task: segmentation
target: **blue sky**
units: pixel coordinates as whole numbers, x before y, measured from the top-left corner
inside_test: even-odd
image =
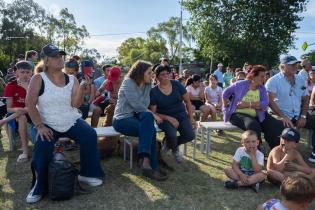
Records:
[[[106,34],[106,36],[92,36],[84,42],[87,48],[96,48],[102,55],[109,56],[117,55],[116,49],[124,40],[130,37],[145,36],[145,33],[134,33],[137,32],[145,32],[151,28],[161,22],[167,21],[171,16],[180,16],[180,9],[179,0],[92,0],[88,1],[78,0],[34,0],[48,11],[56,15],[61,9],[66,7],[75,17],[79,25],[85,25],[91,35],[97,35]],[[290,49],[288,53],[298,57],[311,50],[315,50],[315,45],[309,47],[304,53],[301,49],[301,46],[304,41],[311,43],[315,43],[315,0],[310,0],[307,7],[308,10],[300,15],[304,17],[303,21],[299,23],[300,29],[297,30],[296,35],[297,39],[294,44],[296,49]],[[183,15],[185,20],[189,18],[189,13],[184,11]],[[114,35],[108,35],[120,33],[132,33],[134,34]],[[7,2],[13,2],[10,0],[4,0]]]

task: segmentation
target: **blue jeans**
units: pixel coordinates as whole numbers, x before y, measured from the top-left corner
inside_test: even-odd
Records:
[[[130,117],[122,119],[113,119],[113,126],[115,130],[127,136],[139,137],[138,154],[147,154],[150,159],[150,163],[153,170],[156,171],[158,167],[157,151],[156,146],[156,129],[154,125],[154,118],[151,112],[142,112],[138,113],[136,117]]]
[[[166,141],[169,148],[174,152],[178,150],[178,146],[186,143],[193,140],[195,138],[195,134],[193,130],[191,121],[186,114],[183,116],[171,116],[178,120],[179,124],[178,128],[176,129],[169,121],[165,120],[160,124],[159,123],[159,128],[165,133]],[[177,135],[177,130],[181,136],[177,137]]]
[[[53,132],[53,139],[49,141],[45,139],[43,140],[39,135],[36,140],[37,134],[37,130],[34,126],[32,129],[32,138],[36,139],[33,151],[32,162],[32,166],[37,174],[36,178],[37,182],[34,192],[35,195],[42,195],[47,188],[48,168],[49,162],[53,159],[54,146],[59,137],[67,137],[73,140],[80,145],[80,167],[81,165],[80,175],[90,177],[103,177],[104,173],[101,167],[100,160],[99,152],[97,146],[97,136],[95,130],[91,127],[83,120],[80,117],[76,122],[69,130],[63,133],[58,132],[50,128]]]

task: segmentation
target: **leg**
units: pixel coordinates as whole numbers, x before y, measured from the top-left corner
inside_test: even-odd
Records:
[[[80,147],[80,154],[81,168],[80,175],[88,177],[103,177],[104,173],[101,167],[100,160],[99,151],[97,147],[97,138],[95,130],[87,124],[84,120],[80,119],[78,119],[75,124],[75,125],[70,128],[64,135],[72,139],[77,143],[79,143]]]
[[[165,134],[167,146],[171,149],[172,149],[173,152],[177,150],[178,146],[177,135],[177,130],[169,121],[165,120],[159,125],[159,127]]]
[[[180,135],[177,139],[178,146],[179,145],[184,144],[190,141],[194,140],[195,136],[194,130],[193,130],[191,120],[187,117],[183,119],[180,119],[179,124],[178,130]]]
[[[280,171],[272,170],[271,169],[267,171],[267,178],[271,183],[276,184],[281,183],[285,177],[283,173],[279,172]]]
[[[243,182],[239,181],[238,182],[238,186],[249,186],[263,181],[264,180],[265,180],[266,175],[262,172],[258,172],[260,173],[256,173],[250,176],[249,175],[248,182],[249,180],[248,184],[244,184]]]
[[[235,173],[232,167],[227,167],[229,168],[225,168],[224,171],[227,177],[231,179],[232,180],[236,181],[240,180],[240,177],[236,174],[238,173]]]
[[[113,104],[111,104],[107,106],[104,111],[105,116],[105,120],[104,121],[103,126],[111,126],[112,124],[113,117],[115,108],[115,105]]]
[[[208,116],[209,116],[211,110],[209,109],[211,108],[205,105],[203,105],[198,109],[200,110],[202,115],[201,117],[201,121],[204,122],[208,120]]]
[[[33,194],[36,195],[43,195],[44,192],[47,188],[48,169],[48,165],[51,160],[53,157],[54,146],[58,138],[58,136],[57,132],[53,131],[54,135],[53,136],[53,140],[49,141],[45,139],[41,139],[40,135],[34,145],[32,160],[32,167],[34,168],[36,175],[36,179],[37,183]],[[34,139],[36,138],[37,134],[37,129],[33,127],[32,130],[33,130],[32,134]]]
[[[101,109],[99,106],[94,106],[91,118],[91,125],[93,128],[97,127],[99,120],[99,119],[101,115],[102,110]]]
[[[25,115],[21,115],[15,119],[17,120],[19,127],[18,125],[18,130],[20,137],[21,142],[22,144],[22,148],[23,154],[27,154],[28,156],[28,143],[27,126],[27,119]]]
[[[282,121],[276,119],[267,113],[266,112],[266,117],[264,121],[261,124],[262,130],[264,133],[265,140],[267,141],[270,148],[271,149],[279,145],[280,143],[280,137],[281,133],[284,128]]]
[[[252,130],[256,132],[257,134],[258,139],[261,141],[261,127],[259,122],[254,118],[248,115],[239,113],[235,113],[231,115],[230,122],[234,125],[245,131],[246,130]]]

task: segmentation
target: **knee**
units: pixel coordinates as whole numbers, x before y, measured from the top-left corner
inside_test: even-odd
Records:
[[[22,114],[24,115],[20,115],[17,119],[18,122],[21,123],[26,123],[27,121],[26,115]]]
[[[154,119],[153,114],[150,112],[143,112],[139,113],[140,120],[141,119],[145,119],[152,120],[153,122]]]
[[[231,171],[234,170],[230,167],[226,167],[228,168],[224,168],[224,172],[226,175],[231,174]]]

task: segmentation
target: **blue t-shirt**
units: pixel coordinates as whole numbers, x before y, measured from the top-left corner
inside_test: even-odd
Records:
[[[94,85],[96,90],[99,89],[105,80],[105,77],[103,76],[101,77],[100,77],[94,80]]]
[[[171,80],[172,88],[172,92],[168,95],[163,94],[157,85],[155,87],[151,89],[150,96],[150,105],[156,105],[157,107],[157,113],[172,116],[177,116],[181,114],[186,114],[186,110],[184,105],[183,102],[183,96],[186,92],[186,90],[184,86],[179,82],[175,80]]]

